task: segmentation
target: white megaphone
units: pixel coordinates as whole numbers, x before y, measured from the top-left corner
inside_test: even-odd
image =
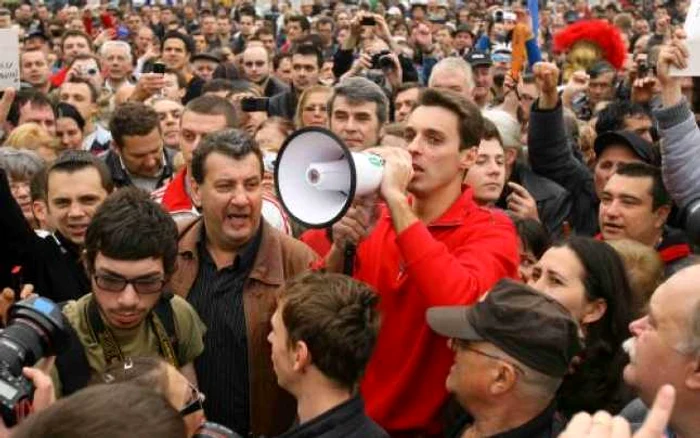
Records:
[[[344,216],[355,197],[372,193],[378,189],[382,180],[384,163],[382,158],[373,154],[351,152],[336,135],[326,129],[315,127],[307,127],[296,131],[287,138],[278,153],[275,165],[275,184],[280,200],[288,215],[308,228],[324,228],[330,226]]]

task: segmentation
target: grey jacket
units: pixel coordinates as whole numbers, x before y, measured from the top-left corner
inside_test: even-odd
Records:
[[[665,185],[672,198],[682,210],[694,201],[700,199],[700,130],[697,125],[695,118],[685,98],[676,105],[656,110],[653,113],[658,122],[661,138],[662,168]]]

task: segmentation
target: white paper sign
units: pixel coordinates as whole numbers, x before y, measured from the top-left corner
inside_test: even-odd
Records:
[[[8,87],[12,87],[19,91],[20,83],[19,50],[19,40],[17,31],[13,29],[0,29],[0,91]]]
[[[685,69],[679,69],[671,67],[670,76],[700,76],[700,0],[692,0],[688,10],[684,27],[687,37],[686,42],[689,52],[688,67]]]

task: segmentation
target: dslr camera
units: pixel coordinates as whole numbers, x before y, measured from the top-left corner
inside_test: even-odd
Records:
[[[0,332],[0,413],[7,427],[11,427],[30,413],[33,394],[33,384],[21,374],[24,366],[32,366],[43,357],[57,354],[65,349],[69,343],[69,334],[68,325],[58,305],[46,298],[37,296],[16,303],[9,310],[7,327]]]
[[[393,70],[395,67],[394,63],[390,56],[391,51],[386,49],[376,53],[372,57],[372,69],[387,70]]]

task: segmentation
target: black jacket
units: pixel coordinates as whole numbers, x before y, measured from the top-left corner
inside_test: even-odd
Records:
[[[495,438],[554,438],[560,435],[566,427],[566,419],[556,411],[556,403],[552,403],[540,414],[526,423],[516,428],[493,436]],[[465,412],[457,421],[454,426],[444,435],[448,438],[460,438],[465,429],[473,423],[473,418]]]
[[[297,97],[296,92],[293,87],[285,92],[276,95],[270,98],[268,104],[268,117],[277,116],[293,120],[296,112],[297,102]]]
[[[598,211],[599,201],[596,194],[593,176],[590,170],[580,161],[575,158],[572,147],[568,140],[564,123],[561,101],[555,109],[548,111],[538,109],[538,100],[533,105],[529,124],[528,147],[528,153],[529,161],[533,171],[540,175],[549,179],[560,185],[569,192],[572,200],[571,217],[571,225],[578,234],[592,236],[598,232]]]
[[[516,162],[510,177],[510,181],[523,186],[532,196],[535,199],[540,219],[547,229],[550,235],[556,238],[562,237],[563,224],[570,216],[572,203],[569,192],[558,184],[546,178],[536,174],[524,163]],[[505,209],[507,208],[506,198],[511,193],[506,187],[497,203],[498,207]]]
[[[102,157],[111,174],[115,187],[119,188],[134,185],[127,171],[123,165],[118,154],[113,150],[108,150]],[[155,188],[159,188],[171,180],[173,175],[175,172],[173,162],[174,157],[176,153],[168,148],[163,147],[163,154],[164,166]]]
[[[34,285],[36,293],[58,302],[79,298],[90,291],[90,284],[81,259],[81,249],[57,233],[44,238],[39,237],[31,228],[25,219],[21,209],[12,196],[5,171],[0,168],[0,203],[3,212],[0,216],[0,242],[3,242],[0,260],[1,279],[5,282],[1,286],[9,286],[7,273],[15,266],[21,266],[21,282]]]
[[[270,75],[267,81],[264,92],[264,96],[270,98],[276,95],[289,91],[290,87],[282,81],[271,75]]]
[[[389,438],[388,434],[365,414],[363,401],[358,395],[346,402],[303,424],[294,426],[287,432],[277,438]]]

